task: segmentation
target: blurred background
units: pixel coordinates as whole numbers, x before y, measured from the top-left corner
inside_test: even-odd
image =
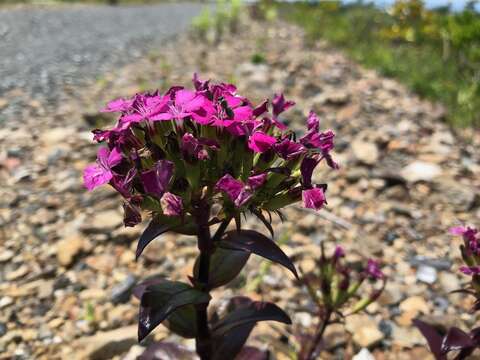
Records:
[[[439,326],[472,326],[477,319],[465,315],[471,300],[450,292],[466,281],[458,272],[459,240],[447,235],[448,227],[464,223],[479,224],[480,157],[478,128],[480,121],[480,5],[477,1],[409,0],[363,2],[347,1],[159,1],[152,0],[30,1],[0,0],[0,359],[136,359],[145,347],[136,343],[137,300],[130,295],[136,282],[154,273],[180,280],[190,274],[196,251],[195,238],[166,234],[146,248],[145,258],[135,262],[136,241],[145,225],[124,229],[120,198],[107,188],[88,194],[82,185],[82,168],[95,160],[96,149],[90,131],[94,128],[111,126],[116,119],[98,112],[109,99],[154,89],[165,90],[175,83],[190,86],[194,71],[204,78],[236,83],[240,93],[258,102],[280,91],[298,104],[282,119],[295,131],[302,134],[309,109],[317,111],[325,128],[333,128],[337,134],[335,156],[342,168],[334,172],[322,167],[315,175],[316,182],[328,183],[328,207],[316,214],[294,207],[287,210],[288,221],[274,223],[279,244],[305,272],[313,271],[321,242],[330,247],[342,243],[353,265],[371,256],[380,259],[390,280],[383,295],[363,313],[328,328],[322,359],[431,359],[424,340],[410,322],[418,316]],[[240,292],[254,298],[274,301],[287,310],[295,324],[289,328],[259,323],[250,341],[271,351],[272,359],[294,359],[297,336],[315,325],[314,308],[305,293],[283,269],[253,256],[245,272],[229,287],[215,291],[213,305],[220,309],[229,297]],[[182,341],[160,326],[148,340]],[[251,218],[247,226],[262,228]],[[189,340],[183,345],[194,348]]]

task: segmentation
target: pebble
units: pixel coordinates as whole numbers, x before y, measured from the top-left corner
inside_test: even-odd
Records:
[[[411,183],[419,181],[423,181],[427,182],[431,181],[442,174],[442,169],[436,164],[419,161],[415,161],[400,170],[400,173],[404,179]]]
[[[375,345],[381,341],[384,337],[384,335],[379,329],[376,322],[372,318],[367,315],[357,314],[347,317],[345,326],[347,330],[351,333],[353,337],[353,341],[358,345],[362,347],[369,347]]]
[[[130,273],[123,282],[117,285],[112,289],[110,297],[111,301],[116,304],[119,303],[123,303],[127,302],[130,298],[133,288],[136,283],[136,277]]]
[[[367,142],[361,139],[357,139],[351,144],[353,153],[356,159],[360,160],[359,161],[368,165],[372,165],[376,164],[379,158],[379,153],[377,148],[374,143]]]
[[[340,171],[329,171],[326,166],[318,166],[314,178],[316,183],[328,183],[328,205],[319,213],[299,211],[294,207],[284,210],[288,220],[283,224],[274,216],[274,227],[280,240],[286,233],[287,243],[280,247],[307,271],[314,271],[322,242],[328,248],[335,242],[344,246],[352,267],[360,266],[366,257],[381,258],[388,282],[377,303],[368,307],[368,314],[360,314],[354,330],[349,316],[346,321],[349,334],[344,332],[343,324],[332,324],[327,331],[329,357],[350,358],[361,348],[374,348],[377,358],[407,359],[418,348],[427,349],[420,334],[411,331],[411,319],[422,314],[442,314],[440,321],[467,329],[469,317],[453,316],[464,303],[459,295],[447,295],[467,280],[451,265],[459,263],[458,243],[446,231],[458,222],[476,224],[478,208],[474,190],[480,188],[479,141],[475,134],[467,144],[434,116],[433,105],[414,96],[393,80],[386,80],[375,73],[358,67],[334,50],[317,47],[304,47],[302,32],[288,25],[264,27],[255,21],[236,36],[234,47],[229,40],[212,47],[184,36],[163,44],[161,61],[143,60],[120,68],[100,82],[66,97],[59,108],[40,111],[44,103],[35,103],[35,113],[17,106],[25,111],[0,129],[0,204],[0,269],[0,323],[7,325],[8,331],[0,341],[0,353],[5,349],[7,358],[15,358],[15,351],[25,354],[23,358],[51,359],[53,350],[61,349],[61,358],[71,358],[87,348],[82,341],[91,341],[93,336],[133,325],[137,322],[138,300],[130,296],[133,276],[139,281],[157,273],[183,282],[191,270],[197,251],[195,239],[168,234],[151,243],[140,261],[134,262],[136,240],[145,226],[123,229],[120,197],[106,188],[87,193],[82,184],[82,169],[95,160],[96,146],[91,142],[90,125],[81,114],[95,114],[106,101],[139,91],[138,79],[146,79],[142,87],[157,87],[161,68],[160,84],[190,84],[191,72],[202,68],[202,76],[225,80],[234,75],[240,94],[246,94],[256,102],[281,91],[299,106],[281,115],[299,135],[305,130],[305,113],[312,106],[319,111],[323,129],[330,127],[336,131],[335,159],[340,163]],[[252,256],[237,284],[250,283],[266,262],[269,266],[251,298],[272,300],[291,315],[296,326],[307,328],[316,323],[308,297],[281,268]],[[264,47],[266,63],[256,66],[248,65],[258,33],[269,37]],[[278,334],[266,323],[255,330],[259,337],[267,334],[272,341],[264,344],[277,357]],[[135,328],[122,345],[114,358],[123,358],[135,341]],[[241,290],[224,287],[215,294],[220,305]],[[154,336],[179,342],[160,326]],[[22,95],[17,91],[5,95],[10,103]],[[37,333],[22,337],[23,328],[34,329]],[[249,219],[248,228],[261,229],[255,221]],[[432,282],[432,270],[424,271],[425,267],[435,269],[438,278]],[[101,343],[96,351],[107,353]],[[64,142],[61,128],[69,136]]]
[[[71,265],[74,259],[82,250],[84,246],[84,238],[79,234],[75,234],[59,241],[57,244],[57,258],[59,262],[62,266],[67,266]]]
[[[437,271],[434,267],[423,265],[421,265],[417,270],[416,274],[417,280],[431,285],[432,284],[436,282],[437,278]]]
[[[362,348],[360,351],[360,352],[353,356],[352,360],[375,360],[375,358],[371,352],[366,348]]]

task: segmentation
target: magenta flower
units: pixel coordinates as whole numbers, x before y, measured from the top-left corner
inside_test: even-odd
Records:
[[[295,105],[295,102],[291,101],[286,101],[283,94],[278,95],[276,93],[272,101],[272,106],[273,108],[272,112],[275,118],[276,118],[283,112]]]
[[[110,152],[107,148],[103,147],[98,150],[96,164],[91,165],[85,168],[83,177],[85,187],[90,191],[94,189],[99,186],[103,185],[107,183],[112,179],[113,175],[112,168],[119,164],[122,159],[122,155],[119,150],[115,148]]]
[[[169,98],[166,96],[161,96],[156,92],[153,94],[137,94],[134,99],[131,108],[130,106],[130,111],[122,116],[119,121],[118,127],[122,129],[128,128],[132,123],[136,123],[140,122],[144,120],[152,120],[155,116],[168,110],[168,106]]]
[[[160,120],[181,120],[187,117],[191,117],[200,124],[204,124],[209,118],[209,114],[206,108],[204,96],[193,91],[183,89],[173,92],[174,100],[168,102],[168,105],[165,110],[158,113],[152,116],[151,120],[155,121]]]
[[[332,256],[336,259],[340,258],[345,256],[345,252],[343,248],[341,246],[337,245],[335,248],[334,255]]]
[[[119,192],[123,197],[127,199],[131,198],[132,194],[132,188],[131,184],[133,180],[137,175],[137,171],[135,168],[131,168],[125,176],[114,174],[111,180],[111,184],[113,188]]]
[[[253,195],[255,190],[262,186],[265,183],[267,176],[266,172],[261,174],[249,177],[247,181],[247,186],[242,181],[234,179],[229,173],[225,175],[217,182],[216,186],[216,190],[225,192],[228,196],[233,202],[236,207],[240,207],[247,203],[251,199]]]
[[[140,223],[142,220],[141,214],[138,207],[138,204],[134,204],[137,202],[136,199],[132,199],[132,201],[128,201],[124,202],[123,206],[124,212],[124,225],[127,227],[132,227]]]
[[[461,266],[459,269],[459,271],[466,275],[470,275],[471,276],[476,275],[480,275],[480,266]]]
[[[315,169],[319,162],[316,158],[306,157],[302,160],[300,169],[301,171],[302,179],[302,183],[305,188],[311,188],[312,186],[312,181],[311,181],[314,169]]]
[[[477,238],[478,230],[474,228],[467,226],[457,226],[459,227],[454,227],[449,230],[450,233],[454,235],[461,235],[463,238],[465,243],[467,254],[470,255],[473,253],[479,255],[480,253],[480,239]]]
[[[166,190],[169,183],[172,177],[174,169],[174,165],[171,161],[165,160],[159,160],[152,169],[142,172],[140,177],[144,187],[145,192],[152,195],[156,196],[160,199]]]
[[[262,186],[265,182],[267,178],[267,173],[261,173],[261,174],[250,176],[247,181],[247,185],[252,189],[255,190]]]
[[[319,132],[319,120],[317,115],[314,111],[310,111],[307,121],[307,128],[310,132],[311,130],[317,133]]]
[[[273,147],[277,154],[284,159],[289,160],[293,159],[305,152],[305,148],[300,144],[290,140],[286,138],[284,139],[278,143],[274,144],[274,146]]]
[[[323,189],[319,188],[310,188],[312,189],[307,189],[302,191],[302,195],[304,206],[305,208],[309,208],[313,209],[318,210],[322,208],[326,202],[325,194],[324,193]]]
[[[272,146],[276,143],[277,139],[274,137],[268,135],[260,131],[257,131],[252,134],[249,138],[248,145],[250,149],[257,153],[262,153],[267,151],[272,148]]]
[[[202,149],[202,147],[198,139],[193,136],[193,135],[189,133],[185,133],[182,138],[181,141],[181,149],[184,155],[191,157],[198,158],[198,154]]]
[[[209,155],[207,150],[205,147],[212,150],[219,150],[219,144],[214,140],[202,138],[200,139],[195,138],[191,133],[185,133],[182,138],[180,146],[184,157],[189,158],[195,158],[200,160],[204,160],[209,159]]]
[[[378,262],[372,259],[368,259],[367,266],[366,270],[365,268],[365,273],[370,277],[377,280],[379,279],[383,279],[385,276],[383,272],[381,270]]]
[[[183,209],[183,205],[182,198],[169,192],[165,192],[161,198],[160,201],[161,207],[164,214],[164,215],[169,216],[177,216],[181,215]]]
[[[241,181],[237,180],[230,175],[231,174],[225,174],[221,179],[220,178],[216,184],[216,188],[218,191],[222,191],[226,193],[233,202],[237,198],[244,187],[244,185]]]
[[[126,99],[120,98],[109,102],[106,106],[106,107],[101,110],[101,112],[125,112],[131,109],[132,103],[133,105],[133,100],[129,99]]]

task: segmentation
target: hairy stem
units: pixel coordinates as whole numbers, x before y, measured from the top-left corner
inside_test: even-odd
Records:
[[[319,322],[314,340],[313,341],[310,345],[310,347],[304,360],[314,360],[316,357],[316,352],[318,345],[322,340],[322,338],[326,329],[329,324],[332,313],[331,310],[327,310],[323,319]]]

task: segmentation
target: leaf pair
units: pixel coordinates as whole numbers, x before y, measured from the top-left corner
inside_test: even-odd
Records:
[[[196,337],[197,333],[196,324],[196,314],[195,305],[204,304],[210,302],[210,296],[206,293],[199,291],[184,283],[162,279],[154,279],[137,286],[134,293],[141,301],[140,307],[138,335],[139,341],[143,340],[147,335],[161,323],[174,332],[185,337]],[[245,297],[238,297],[231,300],[228,314],[214,324],[211,330],[212,342],[214,349],[214,360],[220,360],[233,357],[241,352],[244,345],[257,322],[270,320],[288,324],[292,324],[289,316],[275,304],[264,302],[255,302]],[[166,345],[162,345],[153,352],[165,351],[174,354],[178,350]],[[258,354],[251,349],[252,356]],[[155,359],[155,357],[147,357],[147,359]]]
[[[252,230],[241,230],[239,231],[232,231],[225,233],[221,241],[217,242],[215,250],[210,259],[209,282],[207,288],[211,289],[225,285],[234,279],[241,271],[247,262],[252,253],[263,257],[286,267],[298,278],[296,270],[292,262],[272,240],[262,234]],[[199,258],[197,258],[194,268],[194,273],[196,279],[198,276]]]
[[[175,217],[170,217],[162,215],[158,215],[153,218],[140,237],[136,251],[136,259],[138,259],[146,247],[152,241],[159,236],[169,231],[174,231],[181,234],[190,235],[197,235],[197,227],[191,218],[184,217],[183,221]],[[212,225],[219,222],[219,220],[215,218],[208,225]]]
[[[431,351],[436,360],[447,360],[447,354],[452,351],[459,351],[455,359],[460,360],[467,359],[473,352],[476,348],[480,347],[480,328],[473,329],[469,334],[456,327],[451,327],[445,335],[441,335],[439,331],[433,326],[417,319],[413,321],[414,325],[418,328],[427,341]]]
[[[166,279],[158,279],[148,281],[140,285],[135,289],[134,293],[141,301],[140,305],[138,335],[139,341],[141,341],[155,328],[162,323],[173,332],[188,338],[195,337],[197,332],[196,327],[196,313],[194,305],[209,303],[211,296],[194,288],[189,285],[181,282],[165,280]]]
[[[244,347],[244,345],[257,322],[270,320],[287,324],[291,324],[291,320],[286,313],[273,303],[253,301],[246,297],[236,297],[230,300],[229,309],[229,313],[223,318],[213,325],[212,330],[212,334],[214,350],[214,355],[213,360],[233,359],[238,355],[237,359],[256,359],[261,360],[269,358],[265,353],[254,348]]]

